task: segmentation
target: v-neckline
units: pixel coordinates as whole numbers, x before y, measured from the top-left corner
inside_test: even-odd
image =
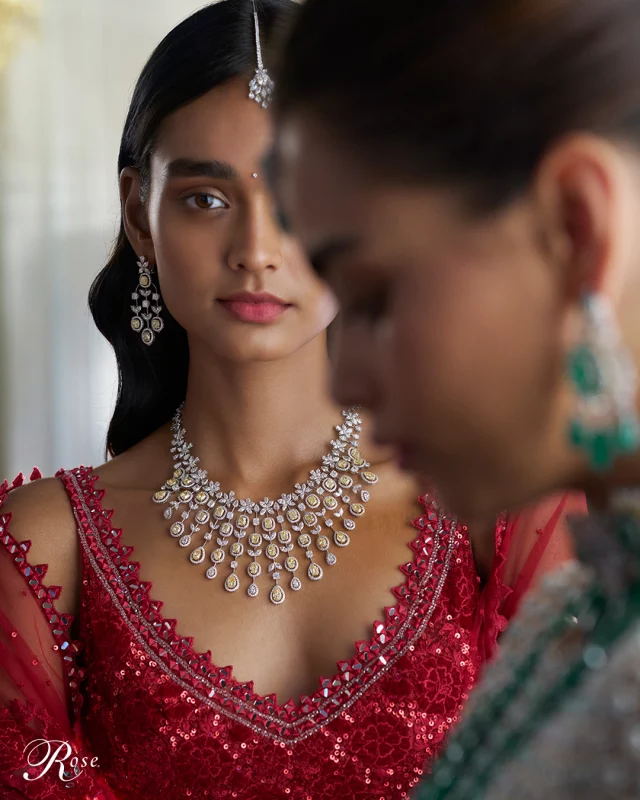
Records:
[[[280,705],[274,694],[262,695],[254,691],[253,682],[240,682],[233,676],[233,667],[219,667],[213,661],[211,651],[199,652],[193,646],[193,637],[184,637],[176,631],[177,620],[162,615],[163,601],[151,598],[152,583],[139,578],[140,562],[130,559],[136,548],[122,543],[123,529],[111,527],[114,509],[105,509],[102,502],[106,491],[95,486],[99,478],[92,468],[80,467],[73,471],[60,473],[70,494],[83,544],[93,555],[92,566],[111,583],[111,595],[131,631],[138,628],[156,660],[164,663],[175,679],[187,680],[188,689],[204,689],[205,694],[194,692],[206,703],[215,707],[217,698],[221,711],[263,734],[280,741],[301,741],[347,708],[401,658],[429,624],[447,576],[456,539],[460,537],[455,520],[446,517],[429,498],[417,498],[425,512],[411,523],[420,534],[407,545],[414,557],[398,567],[405,579],[391,591],[398,603],[384,608],[384,621],[374,620],[372,636],[368,641],[355,641],[353,657],[337,663],[337,671],[328,678],[320,676],[315,692]]]

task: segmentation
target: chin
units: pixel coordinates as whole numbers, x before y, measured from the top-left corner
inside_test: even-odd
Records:
[[[234,362],[244,364],[277,362],[290,356],[299,348],[291,346],[291,341],[283,342],[281,336],[275,337],[270,341],[271,337],[262,333],[261,341],[256,341],[255,337],[238,341],[231,341],[224,343],[217,343],[216,350],[227,359]]]

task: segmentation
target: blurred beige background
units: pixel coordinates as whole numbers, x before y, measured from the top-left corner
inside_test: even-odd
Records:
[[[115,392],[116,375],[110,349],[94,328],[87,309],[88,286],[105,261],[115,230],[119,211],[116,168],[121,130],[133,85],[150,52],[172,26],[206,3],[178,0],[41,0],[39,31],[23,35],[0,77],[0,370],[0,479],[37,466],[46,474],[82,463],[94,465],[102,462],[106,429]]]

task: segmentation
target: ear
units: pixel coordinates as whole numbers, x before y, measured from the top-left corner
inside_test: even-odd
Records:
[[[543,158],[535,178],[535,191],[543,227],[543,238],[553,265],[561,269],[562,287],[565,304],[572,305],[585,290],[611,294],[617,278],[616,271],[620,261],[616,249],[624,238],[619,230],[621,222],[620,211],[624,182],[620,173],[621,159],[615,148],[606,141],[593,136],[577,135],[562,140]]]
[[[155,257],[153,243],[150,232],[147,211],[141,195],[141,179],[139,170],[132,167],[127,167],[121,171],[120,180],[120,191],[122,214],[126,233],[132,247],[139,256],[144,255],[151,264],[155,264]]]

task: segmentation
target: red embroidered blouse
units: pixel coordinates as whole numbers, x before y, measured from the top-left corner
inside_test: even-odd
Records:
[[[444,515],[430,499],[422,498],[412,561],[403,566],[404,582],[393,592],[397,600],[374,625],[370,641],[356,643],[352,659],[339,663],[333,676],[321,679],[313,695],[280,706],[273,696],[261,696],[213,663],[211,653],[196,653],[190,639],[176,635],[176,621],[162,617],[162,602],[151,597],[151,584],[138,580],[139,563],[129,560],[133,549],[122,542],[122,531],[113,529],[91,470],[83,468],[57,474],[66,489],[76,519],[83,564],[79,640],[69,635],[73,617],[55,611],[61,588],[44,584],[47,566],[28,563],[29,541],[18,542],[12,535],[10,515],[2,515],[2,502],[23,480],[0,486],[0,792],[2,798],[129,800],[144,798],[241,798],[245,800],[394,800],[408,796],[459,714],[481,666],[493,652],[497,637],[535,574],[554,560],[553,544],[563,537],[562,512],[585,509],[581,498],[566,496],[517,516],[500,519],[496,529],[496,555],[490,581],[481,589],[465,526]]]

